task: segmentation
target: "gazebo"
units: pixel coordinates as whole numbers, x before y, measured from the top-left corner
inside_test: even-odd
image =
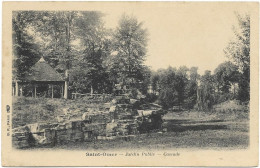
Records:
[[[23,92],[24,93],[23,89],[26,89],[30,96],[35,97],[35,98],[40,96],[43,97],[49,97],[54,98],[54,91],[54,90],[59,92],[55,92],[56,93],[58,93],[59,97],[67,99],[68,94],[67,91],[67,82],[61,75],[61,74],[56,71],[42,58],[34,65],[31,68],[22,79],[18,80],[15,81],[13,85],[13,95],[18,96],[23,96]]]

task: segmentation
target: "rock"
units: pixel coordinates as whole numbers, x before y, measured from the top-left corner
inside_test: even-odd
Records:
[[[35,123],[33,124],[29,124],[27,125],[30,130],[30,132],[34,133],[38,132],[42,132],[46,129],[49,129],[51,126],[51,124],[43,123]]]
[[[77,121],[82,120],[82,116],[78,114],[73,114],[75,115],[70,115],[69,118],[70,121]]]
[[[113,104],[117,104],[117,100],[115,99],[114,99],[110,102]]]
[[[85,142],[86,141],[92,139],[93,135],[92,136],[92,131],[91,131],[84,132],[84,136],[83,134],[84,137]]]
[[[64,116],[65,117],[64,115],[60,115],[58,116],[57,117],[57,121],[60,123],[64,122],[65,120]]]
[[[87,110],[89,113],[93,113],[94,111],[94,109],[92,108],[87,108]]]
[[[139,116],[143,116],[143,111],[145,110],[137,110]]]
[[[84,114],[83,112],[82,119],[83,120],[87,120],[87,121],[91,120],[91,118],[88,114],[90,113],[86,112]]]
[[[117,127],[117,123],[108,123],[106,126],[106,132],[109,133],[114,132],[116,127]]]
[[[130,104],[134,104],[139,101],[136,99],[130,99],[129,102]]]
[[[66,124],[64,124],[60,123],[56,128],[55,126],[55,130],[65,130],[66,128]]]
[[[100,140],[106,140],[106,137],[104,136],[97,136],[97,139]]]
[[[117,106],[111,106],[109,110],[109,112],[115,112],[117,108]]]
[[[14,128],[12,132],[15,133],[20,133],[29,132],[30,130],[28,126],[23,126],[15,128]]]
[[[21,148],[25,148],[30,147],[30,145],[28,141],[29,139],[29,133],[13,133],[12,136],[12,143],[13,147],[20,149]]]
[[[79,109],[77,109],[72,112],[73,114],[77,114],[81,113],[81,110]]]
[[[62,110],[64,114],[65,115],[71,114],[70,113],[70,112],[69,108],[63,108]]]
[[[109,109],[111,105],[111,103],[104,103],[104,107],[105,109]]]

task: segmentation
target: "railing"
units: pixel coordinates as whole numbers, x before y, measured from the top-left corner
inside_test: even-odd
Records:
[[[112,95],[110,94],[92,94],[88,93],[86,94],[76,93],[72,93],[72,99],[76,99],[84,97],[88,97],[90,99],[98,99],[102,98],[109,97]]]

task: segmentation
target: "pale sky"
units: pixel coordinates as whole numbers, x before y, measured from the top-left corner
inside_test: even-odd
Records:
[[[144,28],[147,28],[149,34],[148,51],[146,61],[145,63],[154,70],[161,68],[166,68],[169,66],[177,67],[184,65],[188,67],[196,66],[199,67],[199,73],[203,74],[205,70],[211,70],[213,72],[216,67],[227,59],[224,54],[223,50],[234,35],[233,34],[232,25],[237,25],[237,21],[235,13],[243,14],[248,13],[245,6],[240,4],[236,5],[228,3],[215,3],[211,2],[199,3],[188,3],[182,2],[178,3],[169,3],[167,2],[161,5],[156,5],[152,3],[144,6],[139,4],[125,5],[119,7],[112,11],[106,9],[102,10],[106,15],[104,19],[107,27],[114,28],[117,26],[119,19],[123,13],[135,16],[140,21],[144,21]]]

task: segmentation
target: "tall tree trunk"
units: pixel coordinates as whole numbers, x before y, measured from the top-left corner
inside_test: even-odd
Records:
[[[16,87],[12,86],[12,96],[16,95],[15,94],[15,88]]]
[[[197,106],[198,110],[201,110],[201,99],[199,87],[197,87]]]
[[[68,92],[69,78],[68,71],[70,68],[71,64],[70,60],[71,62],[71,60],[70,56],[71,57],[70,53],[71,51],[70,44],[71,36],[70,32],[71,30],[71,26],[72,16],[70,15],[68,15],[66,19],[67,19],[66,33],[67,45],[66,66],[65,74],[66,78],[64,88],[64,98],[67,99],[68,99]]]

